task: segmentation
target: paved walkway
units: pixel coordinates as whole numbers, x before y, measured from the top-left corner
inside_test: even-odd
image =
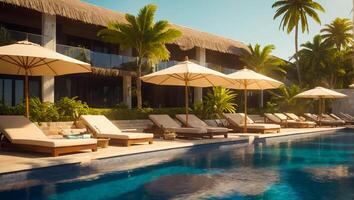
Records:
[[[205,144],[220,143],[224,142],[245,140],[245,137],[266,137],[283,136],[304,133],[335,130],[339,128],[313,128],[309,129],[282,129],[281,133],[273,134],[229,134],[229,138],[217,137],[213,139],[193,140],[177,140],[173,141],[155,140],[153,144],[150,145],[146,144],[140,144],[129,147],[110,146],[107,148],[100,149],[96,152],[92,152],[88,151],[65,155],[57,157],[51,157],[41,154],[18,152],[0,151],[0,174],[12,172],[59,165],[63,164],[80,163],[89,163],[91,160],[133,154],[177,148],[189,147],[197,145]]]

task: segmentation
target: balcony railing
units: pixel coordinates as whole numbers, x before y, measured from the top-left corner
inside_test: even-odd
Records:
[[[97,52],[81,47],[76,47],[67,45],[57,44],[56,47],[56,51],[60,53],[68,56],[91,64],[92,66],[108,68],[122,68],[126,64],[136,62],[136,57],[127,56]],[[5,29],[6,28],[0,28],[0,45],[15,43],[16,41],[25,40],[41,45],[46,36],[24,32]],[[222,66],[210,63],[206,63],[206,67],[219,71],[226,74],[232,73],[237,70],[223,67]],[[179,61],[172,60],[160,62],[155,65],[155,71],[162,70],[177,64]],[[198,63],[195,59],[190,61]]]
[[[123,64],[134,62],[136,61],[136,57],[125,56],[114,54],[110,54],[92,51],[88,49],[80,47],[76,47],[65,45],[57,44],[56,48],[57,52],[82,61],[85,62],[89,63],[93,66],[109,68],[119,68],[123,66]]]
[[[3,45],[15,43],[15,42],[25,40],[41,45],[42,45],[43,41],[45,38],[45,36],[41,35],[18,31],[6,29],[4,28],[0,28],[0,44]]]

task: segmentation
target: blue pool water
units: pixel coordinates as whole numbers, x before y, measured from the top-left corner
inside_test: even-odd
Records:
[[[107,173],[94,178],[70,182],[54,183],[14,190],[0,192],[0,199],[83,199],[87,200],[96,199],[117,199],[122,200],[141,199],[145,200],[154,199],[211,199],[284,200],[354,200],[354,132],[340,131],[332,134],[307,139],[290,141],[271,145],[245,148],[212,148],[205,151],[188,153],[184,156],[171,161],[161,163],[151,166],[128,171]]]

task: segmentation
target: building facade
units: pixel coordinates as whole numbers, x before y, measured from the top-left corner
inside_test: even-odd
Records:
[[[85,74],[77,74],[54,77],[30,77],[30,95],[39,97],[44,101],[54,101],[64,96],[72,97],[76,96],[93,107],[111,107],[121,103],[133,108],[135,103],[134,97],[135,73],[130,69],[136,62],[134,49],[121,49],[119,45],[102,42],[96,33],[110,21],[124,22],[124,14],[78,1],[62,0],[31,0],[23,1],[5,0],[0,2],[0,45],[11,43],[21,40],[28,40],[71,57],[90,63],[93,67],[93,73]],[[154,70],[160,70],[184,60],[187,55],[190,60],[225,73],[229,73],[241,68],[243,64],[239,61],[239,56],[248,49],[243,43],[229,39],[180,26],[172,25],[182,31],[183,35],[179,40],[172,44],[166,44],[171,54],[170,60],[166,62],[160,62],[155,66]],[[175,107],[184,105],[184,88],[168,86],[156,86],[144,83],[142,87],[144,105],[152,107]],[[14,105],[23,101],[23,77],[0,74],[0,101],[8,105]],[[196,101],[202,98],[202,88],[192,88],[190,101]]]

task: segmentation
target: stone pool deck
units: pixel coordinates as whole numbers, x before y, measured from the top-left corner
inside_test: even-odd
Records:
[[[217,137],[213,139],[193,140],[176,140],[172,141],[160,140],[155,140],[153,144],[149,145],[145,144],[140,144],[129,147],[110,146],[107,148],[101,148],[96,152],[90,152],[88,151],[65,155],[57,157],[51,157],[41,154],[18,152],[13,152],[0,150],[0,174],[4,174],[35,169],[39,168],[78,163],[84,165],[89,163],[94,160],[104,159],[116,157],[141,154],[150,152],[154,152],[185,148],[208,144],[240,144],[244,146],[246,145],[253,144],[254,139],[267,138],[272,138],[277,137],[277,138],[300,135],[313,134],[311,133],[334,131],[345,127],[331,128],[326,128],[320,127],[322,128],[289,129],[291,128],[282,129],[280,133],[272,134],[255,134],[233,133],[229,134],[229,138]]]

